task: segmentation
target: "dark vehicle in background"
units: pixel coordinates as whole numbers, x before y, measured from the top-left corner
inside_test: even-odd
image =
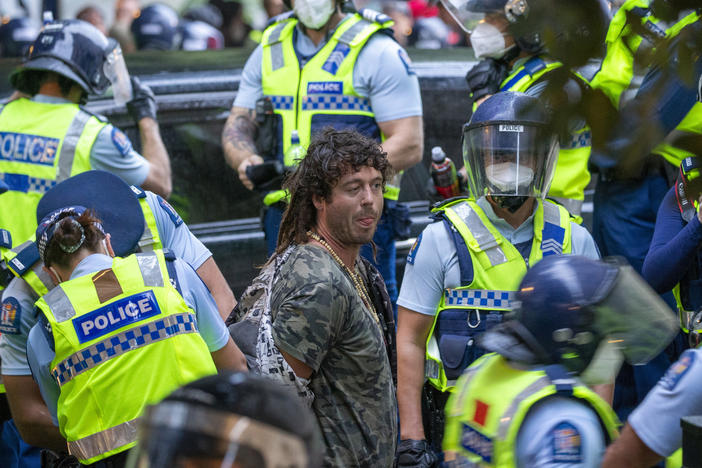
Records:
[[[130,73],[149,85],[156,95],[161,133],[170,156],[173,175],[173,192],[169,200],[193,231],[214,254],[215,258],[238,298],[256,273],[256,268],[266,262],[266,249],[260,222],[261,196],[244,188],[238,179],[237,173],[226,165],[220,143],[222,129],[237,91],[242,69],[250,50],[226,49],[218,51],[196,52],[141,52],[125,56]],[[470,49],[449,49],[440,51],[422,50],[408,50],[420,82],[423,103],[425,138],[423,162],[404,173],[400,201],[408,203],[412,216],[412,236],[416,236],[428,222],[429,204],[427,191],[431,148],[439,144],[458,167],[462,166],[460,143],[461,126],[469,117],[471,104],[464,77],[473,60]],[[110,95],[87,102],[88,110],[101,114],[127,133],[135,147],[139,148],[139,138],[136,127],[123,106],[115,106]],[[6,99],[12,92],[7,76],[20,62],[16,60],[0,59],[0,98]],[[412,238],[397,243],[398,280],[402,278],[402,271],[407,251],[413,242]]]

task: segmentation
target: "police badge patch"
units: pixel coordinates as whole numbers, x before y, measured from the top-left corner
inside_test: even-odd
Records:
[[[582,463],[583,459],[582,452],[582,443],[580,434],[578,430],[573,424],[563,421],[556,425],[552,430],[552,456],[551,463]]]
[[[21,311],[21,307],[18,301],[13,297],[8,297],[2,304],[2,309],[0,312],[0,332],[7,334],[20,334]]]
[[[111,136],[113,143],[119,152],[123,156],[127,156],[132,149],[132,144],[128,137],[120,130],[115,127],[112,128]]]

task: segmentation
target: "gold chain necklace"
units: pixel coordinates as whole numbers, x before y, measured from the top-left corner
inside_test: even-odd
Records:
[[[368,292],[359,274],[356,273],[347,266],[329,244],[319,235],[311,231],[307,231],[307,235],[319,243],[329,252],[332,257],[347,273],[351,278],[355,288],[363,302],[378,325],[380,327],[380,322],[369,296]]]

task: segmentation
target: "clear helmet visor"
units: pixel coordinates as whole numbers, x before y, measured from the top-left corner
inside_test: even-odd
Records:
[[[528,123],[508,122],[490,122],[489,124],[465,125],[463,133],[463,153],[471,195],[477,199],[485,195],[529,197],[545,198],[551,182],[559,148],[556,137],[543,126]]]
[[[471,11],[472,4],[474,4],[476,0],[440,0],[445,9],[446,9],[456,22],[466,33],[470,34],[485,17],[486,12]]]
[[[135,468],[308,468],[309,458],[304,441],[295,435],[272,426],[244,416],[220,412],[210,408],[199,407],[175,401],[168,401],[147,409],[140,431],[139,443],[129,458],[127,467]]]
[[[103,72],[105,76],[109,81],[112,87],[114,102],[118,105],[123,105],[132,100],[133,94],[129,73],[122,52],[121,48],[115,41],[115,46],[111,51],[107,53],[103,66]]]
[[[617,259],[608,259],[608,261],[618,263],[619,270],[610,294],[600,302],[594,306],[596,326],[601,335],[607,337],[607,342],[618,349],[631,365],[643,365],[659,354],[678,333],[678,322],[675,315],[660,297],[635,271],[631,266]]]

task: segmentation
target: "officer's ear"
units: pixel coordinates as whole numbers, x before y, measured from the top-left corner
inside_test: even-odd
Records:
[[[60,276],[56,270],[52,267],[48,267],[44,266],[42,266],[43,271],[49,275],[53,283],[57,286],[61,283],[61,279]]]
[[[113,248],[112,249],[110,238],[111,240],[111,234],[107,233],[105,236],[105,239],[103,239],[103,245],[105,249],[105,253],[111,257],[115,257],[115,254]]]

